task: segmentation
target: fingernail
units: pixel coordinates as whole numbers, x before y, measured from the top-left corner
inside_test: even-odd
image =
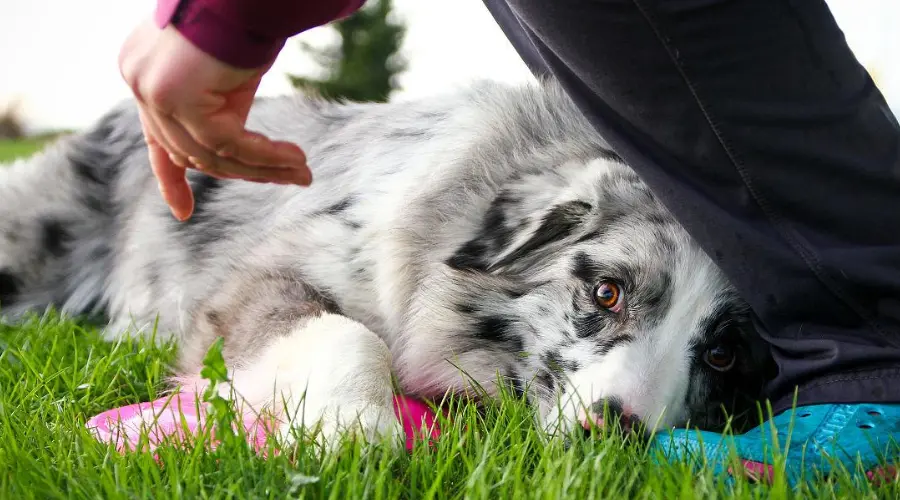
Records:
[[[311,174],[308,172],[300,172],[295,178],[300,185],[305,187],[311,185]]]
[[[233,156],[235,148],[234,144],[226,144],[216,150],[217,155],[221,157],[228,158]]]
[[[169,153],[170,162],[171,161],[176,165],[181,168],[185,168],[184,161],[181,157],[178,156],[171,153]]]

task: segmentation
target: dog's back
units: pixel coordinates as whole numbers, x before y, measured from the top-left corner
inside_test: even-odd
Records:
[[[31,158],[0,169],[0,315],[13,318],[51,305],[70,315],[105,313],[111,317],[110,336],[130,326],[139,329],[153,325],[158,313],[162,334],[178,331],[193,303],[214,289],[228,270],[247,258],[266,258],[276,268],[281,260],[296,261],[296,253],[306,251],[310,274],[331,275],[352,265],[356,276],[329,285],[350,303],[372,300],[364,284],[374,281],[375,263],[357,251],[367,243],[357,240],[380,230],[458,239],[476,225],[499,186],[511,176],[543,166],[515,164],[533,150],[543,148],[550,154],[574,149],[581,157],[602,149],[602,143],[576,117],[560,94],[484,83],[435,99],[385,104],[331,103],[292,97],[258,100],[248,125],[276,138],[290,140],[306,149],[315,179],[310,189],[217,180],[189,170],[197,208],[191,220],[180,224],[168,214],[151,172],[136,110],[132,102],[122,102],[85,132],[66,137]],[[288,256],[284,245],[259,245],[264,235],[278,232],[293,243]],[[435,231],[442,223],[463,220],[459,233]],[[358,313],[375,321],[378,314],[360,307]],[[418,209],[417,219],[406,217]]]

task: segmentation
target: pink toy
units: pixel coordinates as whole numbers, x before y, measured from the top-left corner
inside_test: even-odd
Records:
[[[86,424],[99,441],[114,443],[119,452],[132,451],[138,448],[142,434],[146,436],[149,451],[153,450],[165,440],[179,441],[185,438],[186,431],[192,433],[201,428],[206,416],[203,406],[194,393],[179,393],[150,402],[134,404],[109,410],[90,418]],[[411,451],[417,440],[423,439],[425,432],[430,429],[430,442],[440,435],[434,412],[423,401],[403,396],[394,396],[394,412],[400,421],[407,439],[406,448]],[[262,421],[251,415],[242,422],[252,445],[258,451],[264,448],[270,422]]]

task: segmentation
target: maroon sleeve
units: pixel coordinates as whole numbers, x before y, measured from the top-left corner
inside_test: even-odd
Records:
[[[156,23],[161,29],[170,23],[184,36],[200,49],[225,63],[242,68],[257,68],[274,60],[288,37],[352,14],[364,4],[365,0],[158,0],[155,16]]]

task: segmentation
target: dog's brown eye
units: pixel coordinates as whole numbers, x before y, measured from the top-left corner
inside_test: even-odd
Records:
[[[734,365],[736,361],[736,356],[733,349],[727,346],[722,345],[718,345],[707,350],[704,354],[704,361],[713,369],[721,372],[725,372],[731,369]]]
[[[604,281],[595,286],[594,297],[595,301],[599,306],[614,312],[621,310],[622,294],[620,286],[614,282],[610,281]]]

